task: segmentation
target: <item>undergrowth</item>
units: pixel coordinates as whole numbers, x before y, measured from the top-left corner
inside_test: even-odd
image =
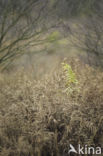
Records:
[[[77,59],[71,59],[73,60],[66,59],[68,60],[58,67],[56,72],[52,76],[46,75],[45,78],[38,80],[33,80],[32,73],[28,75],[27,73],[22,71],[11,76],[0,74],[0,156],[63,156],[67,156],[69,144],[73,144],[76,148],[78,144],[91,146],[102,146],[103,140],[103,72],[100,71],[82,63]]]

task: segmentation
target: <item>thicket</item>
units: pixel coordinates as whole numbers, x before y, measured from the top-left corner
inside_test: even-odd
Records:
[[[82,145],[102,146],[103,140],[103,77],[103,73],[98,69],[94,69],[84,64],[77,59],[68,59],[61,65],[57,68],[55,73],[51,76],[47,75],[39,80],[33,80],[32,73],[23,71],[16,73],[11,76],[0,74],[0,156],[59,156],[67,155],[69,146],[70,143],[76,147],[79,143]],[[71,92],[68,87],[72,88]]]

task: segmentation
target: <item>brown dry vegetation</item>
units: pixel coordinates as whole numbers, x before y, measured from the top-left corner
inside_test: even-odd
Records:
[[[60,65],[52,76],[46,75],[45,78],[38,80],[33,80],[32,73],[28,72],[21,71],[11,76],[0,74],[0,156],[60,156],[67,155],[68,149],[70,143],[76,147],[79,143],[82,145],[88,144],[86,145],[102,146],[103,140],[103,73],[98,69],[94,69],[82,63],[77,59],[72,59],[72,61],[67,59],[67,63],[71,64],[73,70],[76,74],[77,78],[79,82],[77,91],[74,89],[72,93],[68,95],[65,91],[66,87],[66,80],[61,65]]]

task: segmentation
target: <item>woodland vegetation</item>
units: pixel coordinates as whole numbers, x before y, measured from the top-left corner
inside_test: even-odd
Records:
[[[31,0],[0,0],[0,156],[74,156],[79,155],[74,153],[68,153],[70,143],[77,149],[78,144],[84,146],[101,147],[103,150],[103,1],[101,0]]]

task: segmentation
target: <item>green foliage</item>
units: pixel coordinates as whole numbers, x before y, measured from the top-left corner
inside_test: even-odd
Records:
[[[57,31],[55,31],[51,33],[48,37],[49,38],[47,38],[49,42],[53,42],[59,39],[60,37],[60,33]]]
[[[62,63],[63,70],[64,74],[64,77],[66,81],[66,87],[67,85],[66,92],[69,93],[70,93],[74,91],[75,89],[75,87],[78,83],[78,81],[75,74],[70,65],[66,63]]]

